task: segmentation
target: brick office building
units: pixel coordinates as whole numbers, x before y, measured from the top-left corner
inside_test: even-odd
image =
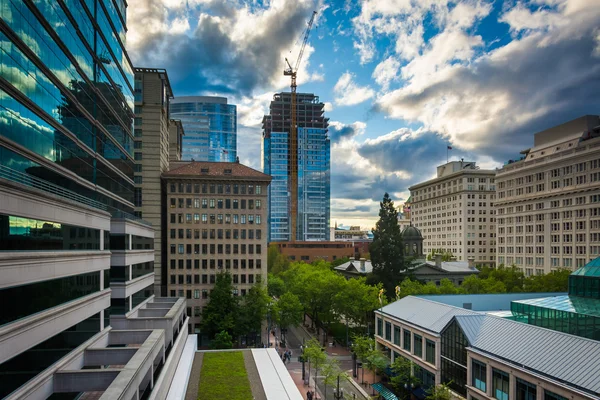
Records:
[[[267,269],[267,191],[271,177],[239,163],[213,162],[180,162],[171,164],[171,170],[163,175],[163,185],[165,196],[166,218],[164,236],[167,240],[163,242],[163,264],[166,268],[168,292],[188,298],[189,332],[200,333],[201,308],[206,305],[211,290],[216,280],[216,274],[225,270],[232,274],[235,290],[234,294],[243,296],[260,278],[266,285]]]

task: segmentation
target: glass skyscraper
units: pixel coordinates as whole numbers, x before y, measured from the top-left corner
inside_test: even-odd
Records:
[[[235,162],[237,155],[237,107],[227,103],[227,99],[222,97],[200,96],[185,96],[177,97],[171,101],[170,109],[172,118],[181,120],[185,134],[183,138],[182,155],[182,160],[208,161],[213,162]]]
[[[144,156],[133,143],[134,107],[134,74],[124,46],[126,29],[126,0],[0,0],[0,358],[0,398],[12,399],[37,398],[65,399],[86,398],[85,392],[103,393],[104,398],[141,397],[151,390],[150,378],[156,369],[166,371],[163,352],[176,347],[173,319],[185,320],[185,299],[161,299],[161,306],[179,311],[170,313],[169,329],[158,331],[154,322],[144,325],[145,335],[133,330],[148,304],[154,302],[154,228],[134,216],[134,161]],[[106,365],[111,365],[111,379],[106,379]],[[159,359],[151,359],[150,347]],[[109,357],[93,358],[101,352]]]
[[[289,141],[291,93],[281,93],[275,95],[270,107],[270,114],[265,116],[263,120],[263,171],[273,177],[269,191],[269,241],[290,241],[290,220],[291,201],[297,201],[298,208],[296,241],[330,240],[330,141],[327,134],[328,119],[324,117],[324,106],[314,94],[297,94],[298,109],[297,113],[298,129],[298,199],[290,199]]]

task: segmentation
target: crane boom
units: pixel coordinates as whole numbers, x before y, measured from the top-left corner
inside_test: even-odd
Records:
[[[297,83],[296,84],[297,73],[312,26],[317,12],[313,11],[312,15],[308,23],[298,57],[293,69],[287,58],[285,59],[287,67],[284,71],[284,76],[291,76],[291,120],[289,140],[289,149],[290,153],[288,169],[289,173],[289,178],[288,182],[290,197],[290,241],[296,241],[297,236],[298,190],[298,154],[297,115],[296,95]]]

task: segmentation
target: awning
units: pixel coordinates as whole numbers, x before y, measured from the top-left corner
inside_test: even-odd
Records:
[[[386,400],[398,400],[398,397],[394,394],[386,387],[381,383],[375,383],[371,385],[374,390],[379,393],[379,395],[385,399]]]

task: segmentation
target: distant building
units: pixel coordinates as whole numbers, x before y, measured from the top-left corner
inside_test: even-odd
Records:
[[[600,391],[600,381],[596,377],[600,375],[600,342],[579,337],[463,308],[453,306],[436,301],[436,296],[417,297],[407,296],[375,311],[376,319],[376,344],[392,360],[402,358],[412,362],[412,374],[420,383],[410,391],[415,398],[425,398],[427,390],[435,385],[445,384],[465,399],[548,399],[552,400],[579,399],[597,399]],[[472,303],[465,296],[457,295],[467,306]],[[504,305],[506,295],[502,295],[496,295]],[[380,386],[373,385],[376,391],[383,390]],[[521,294],[512,294],[513,300]],[[525,299],[532,294],[522,294]]]
[[[473,257],[468,261],[442,261],[442,255],[436,255],[435,261],[424,261],[413,266],[410,270],[410,274],[413,278],[426,283],[428,282],[432,282],[439,286],[442,279],[447,279],[457,286],[462,284],[465,278],[471,275],[475,275],[479,274],[479,270],[475,266]]]
[[[368,274],[372,272],[373,268],[371,261],[364,258],[358,259],[352,259],[345,263],[335,267],[334,269],[343,275],[348,278],[355,277],[363,276]]]
[[[347,229],[333,228],[333,234],[332,239],[336,241],[345,241],[364,240],[368,239],[368,230],[363,230],[358,226],[351,226]]]
[[[269,245],[274,245],[278,248],[279,252],[293,261],[303,261],[307,263],[312,263],[313,261],[322,260],[331,262],[341,258],[354,256],[354,247],[352,242],[332,241],[308,241],[298,242],[270,242]]]
[[[328,135],[328,119],[324,115],[324,105],[315,94],[297,93],[297,154],[298,194],[297,198],[290,198],[291,157],[290,152],[291,93],[276,93],[270,105],[269,115],[265,115],[263,119],[263,171],[274,178],[269,190],[269,242],[292,241],[330,241],[330,141]],[[290,232],[291,219],[290,215],[293,203],[297,206],[296,232]]]
[[[497,232],[498,264],[517,265],[527,276],[549,272],[558,268],[574,269],[582,266],[600,254],[600,117],[596,115],[587,115],[535,134],[533,147],[522,152],[523,158],[517,161],[511,161],[496,172],[497,198],[494,205],[497,212]]]
[[[171,102],[170,110],[172,118],[181,120],[185,133],[183,139],[181,159],[186,161],[235,162],[237,157],[237,109],[236,105],[227,104],[227,99],[222,97],[202,96],[177,96]]]
[[[267,267],[266,263],[267,249],[266,231],[267,227],[267,192],[271,177],[239,163],[211,162],[181,162],[171,164],[171,169],[162,176],[165,190],[166,218],[163,235],[166,239],[164,255],[168,279],[168,294],[187,298],[190,323],[188,328],[191,333],[200,334],[201,311],[208,301],[209,294],[216,281],[216,273],[223,271],[231,272],[236,295],[244,296],[252,286],[260,280],[265,283],[267,279]]]
[[[496,265],[496,218],[494,204],[496,195],[495,170],[481,170],[474,162],[452,161],[437,168],[437,178],[411,186],[411,223],[420,229],[424,238],[424,254],[439,249],[450,252],[460,261],[464,261],[473,256],[477,265]]]

